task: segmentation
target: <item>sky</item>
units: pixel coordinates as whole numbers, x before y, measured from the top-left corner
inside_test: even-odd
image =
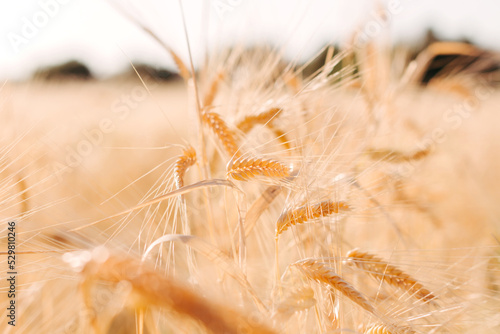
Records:
[[[0,0],[0,79],[22,80],[28,78],[37,68],[55,65],[72,59],[84,62],[97,77],[108,77],[130,68],[130,61],[148,63],[174,69],[173,62],[163,48],[139,28],[139,23],[150,29],[186,61],[188,57],[186,38],[183,26],[185,22],[195,64],[201,60],[205,51],[243,43],[252,45],[267,43],[279,48],[289,57],[303,60],[317,52],[320,47],[328,43],[344,43],[352,39],[353,31],[358,31],[360,38],[374,38],[378,40],[415,42],[422,38],[428,28],[433,28],[439,37],[446,39],[466,38],[485,48],[500,50],[500,0],[494,0],[354,0],[182,0],[182,10],[178,0],[30,0],[14,1]],[[381,11],[386,14],[387,21],[379,20]]]

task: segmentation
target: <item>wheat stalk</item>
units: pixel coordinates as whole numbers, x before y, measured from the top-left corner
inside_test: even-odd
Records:
[[[279,235],[288,229],[291,225],[301,224],[314,219],[331,215],[331,214],[349,210],[349,205],[343,202],[328,200],[319,203],[311,204],[298,207],[293,209],[289,209],[282,213],[278,219],[276,231],[276,235]]]
[[[428,302],[436,298],[431,292],[423,287],[423,286],[410,276],[394,266],[390,265],[374,255],[366,252],[362,252],[358,250],[352,250],[346,254],[352,260],[348,262],[366,271],[373,277],[380,281],[384,281],[391,285],[402,289],[413,295],[417,298]]]
[[[366,310],[375,315],[375,309],[365,297],[357,290],[335,273],[333,269],[320,262],[313,259],[307,259],[294,264],[305,276],[313,280],[327,284]]]
[[[255,226],[259,218],[268,208],[272,204],[276,197],[280,194],[282,190],[281,186],[277,185],[271,185],[256,199],[250,207],[245,218],[245,236],[248,237]]]
[[[26,181],[26,177],[22,177],[21,175],[17,175],[18,182],[17,183],[19,187],[20,205],[20,217],[22,217],[28,214],[30,205],[29,204],[29,197],[30,199],[28,188],[29,190],[29,188]]]
[[[226,169],[227,171],[227,176],[239,181],[246,181],[257,176],[263,176],[275,178],[285,178],[290,176],[291,169],[280,162],[274,160],[248,157],[240,157],[230,161]]]
[[[176,186],[178,189],[184,186],[184,182],[183,178],[188,168],[196,163],[196,150],[190,146],[183,150],[183,154],[178,158],[175,164],[174,171],[174,179]]]

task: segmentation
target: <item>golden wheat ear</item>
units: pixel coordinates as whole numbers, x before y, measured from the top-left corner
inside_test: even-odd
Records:
[[[373,160],[381,161],[385,161],[393,163],[399,163],[415,161],[423,159],[428,156],[431,152],[431,147],[425,147],[425,148],[411,152],[404,152],[396,150],[388,149],[378,149],[372,148],[368,149],[365,153]]]
[[[291,169],[282,163],[274,160],[251,157],[238,157],[238,158],[231,160],[226,167],[228,179],[230,177],[236,180],[247,181],[258,176],[262,176],[280,179],[290,177],[291,173]]]
[[[307,259],[293,264],[308,278],[315,281],[327,284],[355,303],[371,313],[374,314],[376,313],[374,308],[367,298],[352,286],[335,273],[333,269],[320,262],[313,259]]]
[[[322,217],[326,217],[332,214],[347,211],[350,209],[349,205],[344,202],[328,200],[322,202],[310,204],[294,208],[289,209],[282,213],[278,219],[276,227],[276,235],[278,236],[292,226],[292,225],[301,224],[314,219]]]
[[[203,100],[203,107],[208,107],[212,106],[216,96],[219,90],[220,83],[224,80],[225,76],[225,72],[220,70],[212,81],[210,87]]]
[[[284,109],[275,107],[256,115],[248,115],[241,121],[237,124],[237,128],[241,131],[246,134],[252,130],[256,125],[265,125],[269,130],[273,132],[277,139],[282,143],[286,150],[291,149],[290,144],[284,132],[276,127],[272,122],[274,120],[280,115],[283,110]]]
[[[174,168],[174,179],[177,189],[178,189],[184,186],[184,176],[188,168],[196,163],[196,152],[194,148],[189,146],[183,150],[183,154],[176,160]]]
[[[222,144],[225,151],[230,157],[237,156],[241,155],[236,139],[236,137],[234,133],[229,127],[219,114],[206,110],[202,111],[202,120],[205,125],[209,127]]]
[[[306,310],[316,305],[317,301],[314,297],[314,291],[311,287],[307,286],[302,286],[291,291],[287,293],[284,299],[279,303],[277,307],[276,312],[273,316],[273,318],[278,316],[281,321],[291,316],[292,314]]]
[[[439,91],[452,93],[464,99],[473,98],[474,100],[475,96],[473,90],[470,84],[471,81],[474,82],[476,78],[470,78],[466,76],[461,76],[453,75],[455,76],[433,78],[428,82],[428,87],[435,89]]]
[[[262,321],[255,322],[247,315],[241,314],[237,311],[207,300],[198,293],[168,277],[162,275],[145,264],[127,256],[110,254],[105,248],[98,249],[99,259],[91,258],[84,266],[82,272],[83,279],[81,285],[85,305],[90,312],[92,325],[96,332],[100,332],[97,316],[93,311],[92,291],[95,284],[99,281],[115,284],[124,281],[129,282],[137,298],[134,302],[136,310],[142,310],[145,304],[149,307],[161,307],[166,311],[189,318],[203,325],[207,331],[215,334],[224,333],[236,334],[241,333],[256,333],[271,334],[275,332]]]
[[[363,333],[366,334],[411,334],[415,333],[414,331],[409,328],[405,327],[393,326],[395,325],[388,326],[381,324],[375,324],[369,326],[365,329]]]
[[[458,55],[472,57],[480,56],[481,50],[470,44],[459,42],[434,42],[417,55],[416,59],[412,61],[412,66],[408,66],[407,71],[405,72],[403,77],[404,81],[410,82],[415,84],[421,82],[428,68],[428,66],[435,57],[445,55]]]
[[[282,78],[286,85],[292,92],[296,94],[300,92],[300,91],[303,87],[303,83],[299,72],[287,71],[288,72],[284,73],[283,78]]]
[[[272,108],[267,111],[261,113],[257,115],[248,115],[241,121],[237,124],[237,128],[244,133],[248,133],[253,127],[260,124],[264,125],[270,122],[278,116],[282,112],[282,108]]]
[[[179,71],[179,75],[187,82],[191,77],[189,70],[179,56],[173,51],[171,47],[166,44],[162,39],[143,23],[134,16],[123,7],[114,2],[110,2],[113,7],[126,18],[143,30],[144,32],[152,38],[165,50],[170,54]]]
[[[385,326],[381,325],[373,325],[371,326],[370,326],[362,333],[367,334],[392,334]]]
[[[348,264],[351,264],[363,270],[376,279],[408,292],[411,295],[418,299],[429,302],[437,298],[427,289],[426,289],[416,280],[396,267],[385,262],[376,256],[366,252],[362,252],[356,249],[348,252],[347,256],[349,259]]]
[[[180,76],[186,81],[188,81],[191,76],[189,70],[181,59],[173,50],[162,43],[166,49],[167,49],[174,61],[179,71]],[[159,40],[158,38],[155,39]]]

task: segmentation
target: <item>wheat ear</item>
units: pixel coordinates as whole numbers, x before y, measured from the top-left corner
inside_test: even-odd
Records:
[[[178,55],[171,49],[167,47],[167,49],[174,61],[179,71],[180,76],[187,82],[191,76],[189,71],[184,63]]]
[[[282,110],[281,108],[272,108],[267,111],[261,113],[257,115],[250,115],[245,117],[242,121],[238,123],[237,128],[244,133],[248,133],[255,125],[262,124],[267,124],[270,122],[280,114]]]
[[[293,313],[302,311],[314,306],[317,302],[314,296],[314,292],[310,286],[304,286],[292,291],[278,304],[276,312],[273,316],[274,317],[280,316],[282,319],[290,317]]]
[[[369,149],[365,152],[371,159],[376,160],[381,160],[396,163],[408,162],[417,160],[421,160],[429,155],[431,151],[430,147],[426,147],[426,148],[409,153],[402,152],[400,151],[388,149]]]
[[[375,309],[365,297],[357,290],[335,273],[333,269],[325,265],[325,264],[312,259],[307,259],[294,264],[307,278],[320,282],[325,283],[341,293],[352,301],[373,314],[375,314]]]
[[[390,331],[389,331],[387,327],[383,325],[377,324],[379,325],[373,325],[367,328],[364,332],[364,334],[394,334]]]
[[[428,302],[436,298],[431,292],[423,287],[423,286],[410,276],[399,269],[385,262],[379,258],[369,253],[356,250],[352,250],[346,254],[352,260],[348,262],[366,271],[373,277],[380,281],[384,281],[391,285],[402,289],[408,292],[417,298]]]
[[[279,235],[293,225],[300,224],[310,220],[331,215],[331,214],[349,210],[349,206],[345,203],[336,201],[328,200],[319,203],[311,204],[298,207],[299,208],[289,209],[282,213],[278,219],[276,231],[276,235]]]
[[[365,329],[364,334],[411,334],[415,333],[413,330],[408,327],[402,327],[394,325],[390,325],[377,324],[369,326]]]
[[[210,86],[209,90],[205,96],[203,102],[203,106],[205,107],[212,106],[213,102],[218,91],[220,82],[224,79],[224,72],[220,71],[213,80]]]
[[[263,324],[259,324],[233,309],[211,302],[192,290],[158,273],[144,264],[134,259],[125,256],[109,255],[105,249],[99,259],[91,260],[84,266],[82,273],[84,278],[81,285],[86,307],[91,310],[93,302],[91,296],[92,288],[96,281],[104,281],[112,283],[117,283],[123,281],[128,281],[139,298],[136,308],[146,305],[164,307],[176,313],[193,319],[199,322],[211,333],[270,333],[276,333]],[[94,328],[98,329],[96,315],[92,312],[91,320]]]
[[[267,126],[274,134],[277,138],[283,145],[285,149],[285,150],[289,150],[291,147],[290,143],[286,136],[285,132],[284,132],[281,130],[268,123]]]
[[[257,176],[265,176],[275,178],[284,178],[290,176],[290,168],[276,160],[247,157],[240,157],[230,161],[227,166],[227,176],[239,181],[246,181]]]
[[[290,145],[288,141],[284,132],[278,129],[271,124],[271,121],[277,117],[281,113],[282,109],[280,108],[272,108],[267,111],[256,115],[246,116],[239,124],[238,122],[237,128],[244,133],[248,133],[255,125],[262,124],[271,130],[279,140],[285,147],[286,150],[290,149]]]
[[[184,182],[183,178],[188,168],[196,163],[196,150],[190,146],[183,150],[183,155],[179,156],[175,164],[174,171],[174,179],[176,186],[178,189],[184,186]]]
[[[231,157],[235,156],[239,156],[238,151],[238,146],[236,141],[234,131],[230,130],[228,126],[218,113],[205,110],[202,114],[202,121],[208,126],[221,142],[226,153]]]
[[[291,89],[293,93],[297,94],[302,89],[303,85],[302,80],[299,78],[298,73],[294,73],[289,71],[283,75],[283,79],[287,87]]]
[[[470,88],[466,85],[464,81],[460,80],[461,78],[457,77],[445,78],[434,78],[429,81],[428,86],[437,88],[444,91],[448,91],[458,95],[464,99],[469,98],[475,98],[474,94]]]

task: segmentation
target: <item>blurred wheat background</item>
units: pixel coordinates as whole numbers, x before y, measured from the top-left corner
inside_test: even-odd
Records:
[[[496,333],[500,331],[500,157],[499,107],[500,54],[484,31],[497,29],[485,1],[473,7],[486,18],[471,40],[451,36],[444,22],[466,8],[449,8],[436,32],[421,30],[420,39],[395,32],[406,12],[425,13],[425,1],[417,11],[410,2],[380,2],[360,10],[338,1],[332,8],[324,3],[250,4],[239,1],[176,2],[171,14],[160,4],[119,3],[87,4],[54,1],[41,2],[17,17],[20,25],[5,32],[9,50],[2,55],[3,83],[0,93],[2,127],[0,157],[0,226],[2,331],[8,333]],[[71,12],[99,24],[103,15],[90,10],[104,6],[121,20],[108,22],[125,22],[136,30],[120,31],[121,41],[103,43],[115,54],[85,57],[84,46],[61,49],[53,34]],[[9,325],[8,238],[8,221],[16,221],[16,326]],[[292,13],[289,20],[272,31],[266,24],[280,12]],[[353,14],[344,29],[331,27],[328,13],[334,18]],[[27,38],[24,30],[30,23],[39,30],[37,37]],[[45,12],[49,22],[42,26],[36,14]],[[233,32],[223,38],[222,25]],[[89,21],[79,28],[94,30]],[[123,43],[127,36],[138,43]]]

